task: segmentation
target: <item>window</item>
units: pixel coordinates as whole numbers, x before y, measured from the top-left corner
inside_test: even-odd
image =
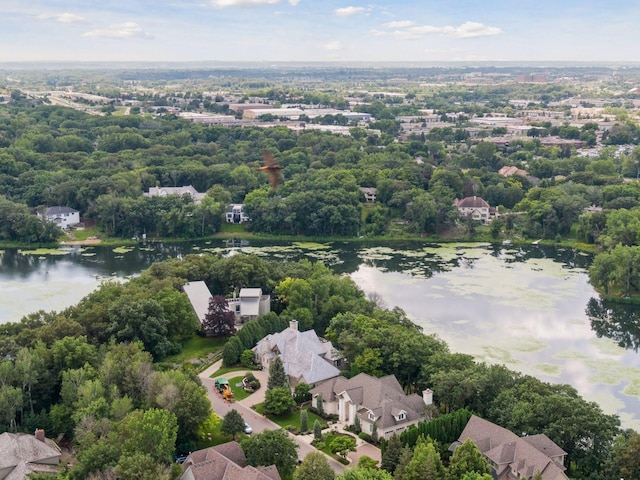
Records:
[[[371,420],[375,420],[375,417],[374,413],[370,411],[368,415],[368,418]]]
[[[407,417],[406,416],[405,412],[400,412],[397,417],[397,420],[403,420]]]

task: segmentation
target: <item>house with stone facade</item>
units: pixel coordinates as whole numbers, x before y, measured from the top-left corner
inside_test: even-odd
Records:
[[[290,384],[294,386],[302,382],[313,385],[335,377],[340,374],[339,366],[342,358],[336,351],[330,341],[320,338],[313,329],[302,332],[298,330],[298,324],[297,320],[292,320],[289,327],[281,332],[268,335],[258,342],[254,348],[255,362],[267,370],[275,357],[280,357]]]
[[[393,374],[378,379],[365,373],[361,373],[349,379],[341,376],[324,381],[311,390],[312,398],[312,405],[317,408],[318,398],[322,397],[322,408],[326,414],[337,415],[339,421],[347,425],[354,425],[358,416],[362,432],[371,435],[375,422],[378,438],[390,438],[394,433],[399,434],[406,429],[426,419],[426,407],[432,404],[433,393],[430,389],[424,390],[422,396],[416,394],[406,395],[397,379]]]

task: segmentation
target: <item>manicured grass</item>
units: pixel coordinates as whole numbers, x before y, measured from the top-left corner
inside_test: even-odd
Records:
[[[82,229],[74,229],[70,231],[70,232],[77,241],[81,241],[85,240],[90,237],[94,237],[101,238],[101,233],[96,226]],[[69,237],[65,236],[62,241],[68,241],[72,240]]]
[[[186,361],[194,359],[202,359],[207,358],[209,354],[217,352],[223,347],[227,340],[227,338],[208,338],[195,335],[183,343],[181,352],[175,355],[166,358],[165,362],[183,363]]]
[[[210,378],[216,378],[220,376],[223,376],[228,373],[232,372],[253,370],[253,369],[240,366],[236,366],[232,367],[223,367],[218,370],[211,375],[210,374]]]
[[[238,224],[222,223],[220,233],[238,233],[245,232],[246,230],[245,225],[241,224]]]
[[[293,427],[295,429],[299,431],[300,429],[300,410],[297,410],[288,414],[279,416],[271,415],[266,415],[269,419],[283,428]],[[305,408],[302,410],[307,410],[309,431],[313,431],[313,426],[316,420],[318,420],[322,426],[323,429],[327,428],[327,424],[322,418]],[[263,414],[263,404],[259,404],[253,407],[258,413]]]
[[[238,401],[248,397],[251,393],[245,391],[242,386],[236,386],[242,383],[244,376],[239,376],[228,379],[230,387],[234,395],[234,399]]]

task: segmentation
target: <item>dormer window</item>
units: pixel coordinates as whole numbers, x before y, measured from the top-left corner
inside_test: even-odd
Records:
[[[400,412],[397,417],[397,420],[403,420],[407,417],[406,416],[405,412]]]
[[[371,420],[375,420],[375,416],[373,412],[371,410],[368,414],[368,419]]]

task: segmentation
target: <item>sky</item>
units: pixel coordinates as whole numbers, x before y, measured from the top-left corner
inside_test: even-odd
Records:
[[[0,62],[43,61],[113,61],[158,62],[241,61],[368,62],[519,61],[640,62],[640,0],[390,0],[373,3],[350,0],[0,0]]]

